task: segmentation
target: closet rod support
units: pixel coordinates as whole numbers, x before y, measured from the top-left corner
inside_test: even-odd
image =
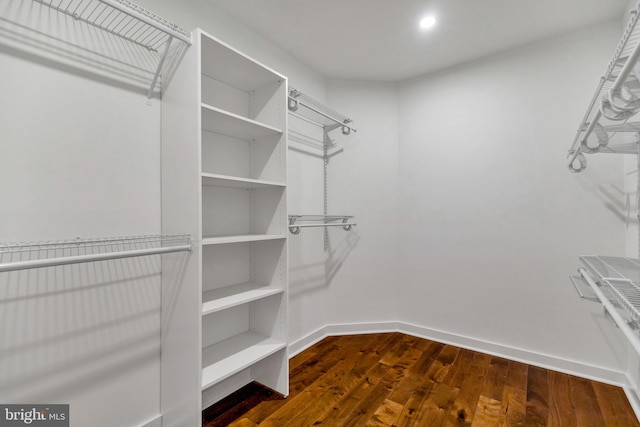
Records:
[[[168,55],[171,44],[174,36],[170,35],[167,40],[165,46],[164,51],[160,59],[149,89],[147,95],[147,99],[149,102],[151,98],[158,79],[160,75],[163,65]],[[147,103],[150,105],[150,102]]]

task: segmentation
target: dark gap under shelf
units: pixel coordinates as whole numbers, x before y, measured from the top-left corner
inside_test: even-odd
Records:
[[[263,401],[284,399],[283,395],[255,381],[250,383],[216,403],[202,411],[202,427],[220,427],[227,426],[232,422],[240,419],[243,415]]]

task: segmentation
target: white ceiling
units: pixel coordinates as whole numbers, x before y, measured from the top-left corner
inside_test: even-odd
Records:
[[[594,24],[622,17],[629,0],[211,0],[213,4],[280,47],[313,69],[330,78],[360,79],[379,81],[399,81],[515,47]],[[426,14],[435,14],[439,21],[431,31],[421,31],[418,26],[419,19]]]

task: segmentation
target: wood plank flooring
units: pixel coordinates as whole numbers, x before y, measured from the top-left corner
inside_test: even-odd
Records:
[[[640,426],[621,388],[600,383],[484,354],[398,333],[328,337],[290,360],[290,395],[286,399],[259,385],[253,383],[203,412],[203,427],[231,426],[236,427],[271,426],[275,427],[342,426],[473,426]]]

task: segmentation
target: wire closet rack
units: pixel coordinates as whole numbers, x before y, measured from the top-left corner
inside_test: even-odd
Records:
[[[190,34],[179,26],[127,0],[31,0],[69,18],[78,25],[85,25],[102,32],[101,36],[88,33],[81,28],[74,29],[66,28],[62,32],[73,35],[71,39],[73,44],[85,44],[89,47],[79,51],[90,51],[96,55],[92,58],[102,68],[118,68],[113,65],[127,63],[132,67],[127,72],[143,72],[149,85],[146,98],[151,98],[173,46],[178,53],[192,44]],[[107,67],[102,63],[106,57],[112,60]],[[117,69],[114,74],[126,72]]]
[[[172,253],[192,250],[192,241],[190,235],[143,235],[120,237],[78,239],[35,242],[0,243],[0,273],[20,270],[118,259]]]
[[[617,257],[593,256],[581,256],[580,259],[584,266],[578,269],[579,276],[571,276],[571,280],[582,298],[600,302],[608,315],[622,332],[636,351],[640,354],[640,259]]]
[[[572,172],[582,172],[588,163],[584,154],[603,153],[638,154],[638,134],[640,130],[640,75],[640,27],[638,23],[640,14],[640,1],[632,12],[628,25],[604,74],[600,79],[595,92],[568,152],[569,168]]]
[[[289,86],[288,107],[290,112],[311,122],[321,127],[323,132],[322,150],[323,168],[323,215],[289,215],[289,231],[295,235],[299,234],[302,228],[313,227],[325,227],[324,243],[325,251],[328,247],[328,228],[340,226],[346,231],[350,231],[352,227],[357,225],[352,215],[328,215],[328,166],[330,158],[343,150],[336,149],[333,140],[329,137],[329,133],[337,129],[341,129],[343,135],[349,135],[358,131],[351,125],[352,120],[300,91]]]
[[[340,128],[344,135],[348,135],[352,132],[358,132],[351,124],[352,120],[330,108],[293,87],[289,87],[288,104],[288,109],[293,112],[297,112],[303,116],[323,126],[327,132]],[[299,107],[303,107],[303,111],[299,111]]]

